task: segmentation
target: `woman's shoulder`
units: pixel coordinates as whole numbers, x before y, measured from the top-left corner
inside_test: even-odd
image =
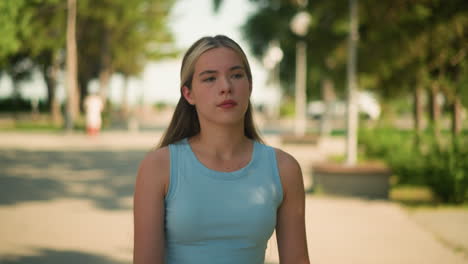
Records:
[[[275,148],[273,147],[274,150],[276,155],[277,162],[279,167],[285,169],[300,169],[300,166],[298,162],[292,155],[285,151],[279,148]]]
[[[162,186],[166,187],[169,180],[170,166],[170,152],[168,146],[151,150],[147,153],[142,160],[139,165],[137,178],[137,182],[142,182],[140,183],[156,186]]]
[[[145,166],[143,167],[151,168],[157,166],[157,167],[164,166],[170,161],[170,155],[169,146],[153,149],[150,151],[146,153],[146,154],[141,162],[140,166]]]
[[[299,162],[289,153],[278,148],[274,148],[276,155],[276,159],[281,180],[283,187],[287,187],[293,185],[301,184],[302,180],[302,173]]]

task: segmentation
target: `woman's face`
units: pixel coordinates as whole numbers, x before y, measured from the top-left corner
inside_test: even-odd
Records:
[[[231,49],[222,47],[212,49],[205,52],[199,57],[195,64],[194,74],[192,80],[192,90],[185,86],[182,89],[183,94],[187,101],[196,107],[200,122],[207,121],[222,124],[243,124],[245,113],[248,107],[251,90],[251,86],[247,76],[245,68],[239,55]]]

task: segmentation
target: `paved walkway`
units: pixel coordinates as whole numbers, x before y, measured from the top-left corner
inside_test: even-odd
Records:
[[[100,264],[131,263],[132,251],[132,199],[134,178],[138,164],[145,152],[157,143],[160,134],[152,133],[128,134],[121,132],[111,132],[96,138],[89,138],[82,134],[66,135],[0,133],[0,264],[29,263],[33,264],[46,263],[93,263]],[[432,210],[422,210],[408,211],[397,204],[387,201],[372,201],[316,196],[307,196],[306,207],[307,233],[311,262],[332,264],[351,263],[364,264],[369,263],[468,263],[464,249],[454,250],[454,248],[464,248],[468,234],[468,222],[461,211],[436,213]],[[339,140],[328,140],[317,146],[284,146],[283,149],[293,154],[299,160],[306,176],[310,173],[310,163],[325,158],[326,153],[341,153],[343,142]],[[274,237],[269,243],[267,254],[267,263],[279,263]],[[265,138],[269,144],[281,147],[277,138],[273,136]],[[310,177],[305,177],[306,185],[310,185]]]

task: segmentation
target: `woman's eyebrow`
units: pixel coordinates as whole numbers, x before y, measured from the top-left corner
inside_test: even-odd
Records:
[[[217,73],[217,71],[215,70],[206,70],[202,72],[197,76],[201,76],[205,74],[210,74]],[[240,66],[241,65],[237,65],[232,67],[228,70],[231,71],[236,70],[241,69],[239,70],[244,70],[244,67]]]
[[[230,68],[230,71],[236,70],[241,69],[239,70],[244,70],[244,67],[237,65],[238,66],[234,66]]]
[[[198,75],[200,76],[206,74],[218,73],[216,72],[218,71],[212,70],[207,70],[202,72]]]

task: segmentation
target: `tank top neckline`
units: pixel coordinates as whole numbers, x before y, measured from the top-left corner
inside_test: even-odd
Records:
[[[190,157],[199,169],[203,172],[202,174],[218,180],[234,180],[242,177],[247,175],[249,173],[245,173],[254,163],[256,159],[256,154],[258,151],[258,142],[253,139],[253,148],[251,156],[249,163],[245,166],[237,170],[229,172],[224,172],[211,169],[207,167],[197,158],[190,145],[187,138],[183,139],[184,144],[189,153]]]

